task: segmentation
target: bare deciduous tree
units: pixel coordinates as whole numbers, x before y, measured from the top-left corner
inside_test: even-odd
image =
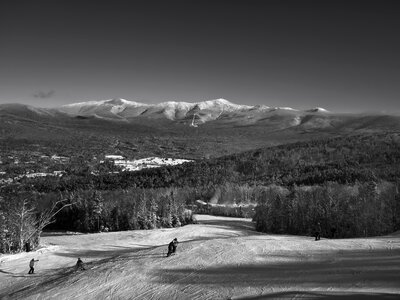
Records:
[[[29,249],[31,245],[36,246],[39,244],[40,235],[45,227],[55,221],[54,217],[62,210],[67,207],[74,204],[67,199],[63,199],[55,202],[48,208],[38,213],[37,207],[28,198],[24,198],[20,200],[14,198],[12,202],[2,206],[1,217],[1,221],[0,250],[3,252],[18,252]],[[1,200],[4,204],[4,199]]]

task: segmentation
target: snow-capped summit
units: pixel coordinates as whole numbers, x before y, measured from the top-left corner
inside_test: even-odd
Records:
[[[228,111],[244,109],[249,109],[253,106],[241,105],[235,104],[225,99],[221,99],[209,100],[198,102],[191,103],[187,102],[177,102],[173,101],[163,102],[155,106],[170,109],[179,109],[190,110],[196,108],[203,110],[215,109],[216,108],[221,109],[225,109]]]
[[[71,115],[93,115],[102,116],[106,110],[108,113],[117,114],[124,110],[128,107],[138,107],[149,106],[146,104],[128,100],[120,98],[116,98],[112,99],[109,99],[97,101],[91,101],[81,102],[64,105],[59,108],[60,111]]]
[[[235,104],[225,99],[221,98],[220,99],[210,100],[196,103],[200,109],[212,109],[216,108],[225,110],[226,111],[232,111],[246,109],[251,109],[253,106]]]
[[[184,109],[190,109],[190,108],[192,105],[192,103],[183,102],[171,101],[167,101],[154,105],[154,106],[158,107],[167,108]]]
[[[67,108],[65,109],[74,108],[79,108],[91,106],[112,105],[119,105],[140,106],[145,106],[148,104],[142,103],[141,103],[120,98],[116,98],[112,99],[109,99],[97,101],[90,101],[74,103],[61,106],[61,108]]]
[[[142,103],[141,103],[120,98],[114,98],[116,99],[104,100],[104,104],[114,105],[118,105],[135,106],[145,106],[148,104]]]
[[[315,108],[307,110],[305,111],[310,112],[317,112],[328,113],[329,111],[323,108],[319,107],[315,107]]]
[[[186,116],[188,113],[192,115],[196,113],[203,112],[203,114],[208,116],[201,118],[209,120],[217,118],[221,113],[225,112],[229,112],[233,111],[246,109],[247,110],[252,108],[252,106],[243,105],[239,105],[232,103],[225,99],[216,99],[214,100],[209,100],[198,102],[191,103],[187,102],[179,102],[173,101],[163,102],[155,105],[154,107],[161,108],[163,113],[167,118],[172,120],[179,119]],[[212,114],[216,114],[215,118]]]

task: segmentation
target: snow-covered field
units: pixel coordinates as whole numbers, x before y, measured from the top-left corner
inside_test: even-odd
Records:
[[[330,240],[324,238],[316,242],[311,237],[261,234],[254,231],[251,220],[198,215],[199,224],[179,228],[87,234],[49,234],[42,238],[43,248],[34,252],[0,256],[0,299],[233,299],[314,298],[369,298],[400,299],[400,234],[374,238]],[[167,245],[176,236],[180,242],[175,256],[165,257]],[[73,267],[79,256],[86,263],[87,271],[75,271]],[[27,275],[30,258],[39,259],[33,275]]]

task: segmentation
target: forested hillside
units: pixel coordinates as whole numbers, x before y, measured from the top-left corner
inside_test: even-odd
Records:
[[[215,159],[205,160],[174,166],[130,172],[111,173],[105,172],[98,175],[91,175],[92,169],[78,161],[69,170],[69,174],[60,178],[47,178],[31,180],[27,179],[23,186],[32,185],[39,192],[83,190],[89,185],[98,190],[123,189],[131,187],[138,188],[199,187],[210,185],[220,185],[226,183],[261,185],[277,184],[285,186],[322,184],[326,182],[335,182],[346,184],[376,180],[396,181],[400,174],[400,134],[359,135],[296,143],[261,149]]]
[[[7,251],[25,243],[18,234],[24,213],[32,219],[35,215],[40,216],[50,204],[61,200],[62,205],[70,204],[57,215],[53,228],[91,232],[107,228],[111,230],[142,229],[175,226],[192,222],[191,215],[185,212],[185,206],[194,204],[196,199],[237,205],[258,204],[253,214],[257,229],[266,232],[301,234],[311,234],[317,223],[321,224],[323,236],[332,237],[347,237],[376,235],[400,230],[400,197],[399,193],[400,157],[400,136],[396,133],[355,135],[331,139],[302,142],[255,150],[216,159],[205,160],[174,166],[130,172],[117,171],[110,165],[104,165],[102,169],[86,164],[79,159],[70,161],[63,177],[26,178],[0,187],[3,198],[0,202],[2,210],[1,218],[3,251]],[[243,216],[243,211],[238,209],[229,211],[219,210],[219,214]],[[97,173],[93,173],[93,167],[97,168]]]

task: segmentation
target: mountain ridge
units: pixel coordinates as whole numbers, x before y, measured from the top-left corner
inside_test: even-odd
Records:
[[[255,126],[262,126],[269,131],[282,130],[290,128],[297,128],[301,130],[328,130],[338,128],[345,130],[353,128],[358,129],[368,127],[400,128],[400,117],[393,114],[371,113],[364,114],[346,113],[335,113],[319,107],[303,110],[294,109],[290,107],[271,107],[264,105],[248,105],[236,104],[222,98],[197,102],[169,101],[153,104],[142,103],[119,98],[111,99],[81,102],[64,105],[54,108],[40,108],[23,104],[0,104],[0,116],[5,117],[31,119],[36,121],[45,120],[49,122],[70,122],[71,119],[113,121],[120,123],[152,124],[157,127],[164,126],[167,121],[177,124],[194,127],[208,125],[216,127]]]
[[[14,148],[21,143],[36,145],[41,144],[56,149],[62,148],[62,153],[74,151],[79,143],[79,148],[89,147],[93,153],[114,153],[117,146],[117,153],[122,153],[128,157],[142,157],[167,155],[171,157],[195,159],[206,157],[216,157],[262,147],[306,140],[365,133],[370,134],[386,132],[400,132],[400,116],[378,113],[358,114],[300,110],[262,106],[243,106],[232,104],[226,100],[190,103],[166,102],[159,104],[143,104],[122,99],[110,99],[100,101],[86,102],[70,105],[76,114],[69,114],[59,109],[43,109],[21,104],[0,104],[0,139]]]
[[[111,117],[113,115],[127,119],[134,117],[143,116],[151,118],[155,118],[164,117],[170,120],[180,120],[198,114],[202,122],[205,122],[216,118],[224,112],[247,110],[254,108],[254,106],[243,105],[235,104],[225,99],[217,99],[198,102],[170,101],[163,102],[156,104],[149,104],[132,101],[124,99],[118,98],[98,101],[91,101],[69,104],[61,106],[58,110],[69,115],[82,115],[86,116],[90,115],[102,117]]]

